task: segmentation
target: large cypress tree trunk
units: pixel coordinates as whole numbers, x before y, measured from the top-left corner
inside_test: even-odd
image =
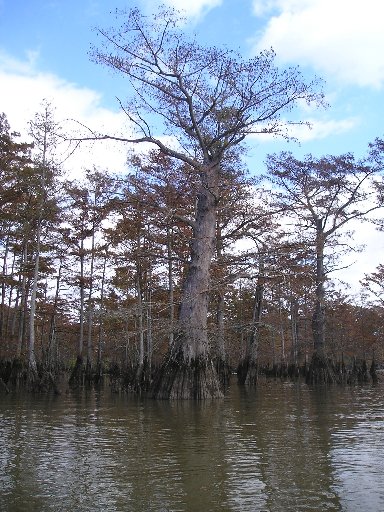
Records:
[[[154,383],[153,395],[158,398],[169,399],[201,399],[221,397],[223,395],[217,373],[208,348],[208,328],[207,323],[209,299],[210,270],[215,248],[215,234],[217,210],[218,183],[219,171],[218,166],[211,165],[205,168],[202,176],[200,188],[197,199],[196,216],[191,243],[191,255],[185,280],[183,285],[177,332],[174,343],[165,360]]]

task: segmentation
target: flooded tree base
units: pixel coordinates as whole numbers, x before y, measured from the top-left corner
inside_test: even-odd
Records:
[[[377,373],[376,363],[374,358],[373,357],[369,372],[372,379],[373,384],[377,384],[379,380]]]
[[[124,390],[132,392],[138,395],[147,394],[150,388],[151,384],[153,380],[153,369],[146,358],[143,363],[130,366],[126,367],[124,370],[120,371],[121,379],[121,383]]]
[[[52,372],[48,371],[44,371],[39,383],[40,389],[42,391],[47,391],[47,392],[51,390],[53,391],[55,395],[61,395],[61,391],[60,390],[57,383],[57,378]]]
[[[340,383],[340,377],[337,372],[334,365],[330,359],[326,357],[326,355],[322,353],[315,352],[310,363],[306,377],[307,384],[333,384]]]
[[[181,355],[175,356],[169,355],[159,369],[154,381],[151,391],[151,396],[156,399],[175,400],[201,400],[222,398],[224,395],[219,376],[212,360],[205,357],[200,357],[187,361],[183,359]]]
[[[68,382],[71,387],[75,387],[80,386],[84,384],[86,371],[84,364],[83,359],[81,356],[77,356],[76,362],[74,367],[73,368],[69,378],[69,382]]]
[[[40,393],[52,393],[59,395],[65,388],[102,387],[106,378],[112,393],[126,393],[166,400],[202,400],[222,397],[228,389],[232,372],[228,359],[217,357],[213,359],[206,356],[193,359],[189,362],[185,361],[181,354],[169,353],[163,364],[157,366],[145,359],[141,366],[127,361],[122,367],[116,362],[111,362],[105,367],[100,363],[92,367],[87,365],[78,357],[71,371],[66,365],[54,365],[47,362],[38,364],[34,372],[24,357],[16,358],[0,359],[0,394],[5,394],[24,390]],[[348,356],[345,360],[342,354],[340,359],[335,362],[324,354],[315,353],[309,365],[307,361],[301,365],[284,362],[262,365],[248,358],[243,359],[237,369],[237,380],[240,385],[255,387],[259,384],[260,378],[270,380],[290,380],[296,382],[304,382],[310,385],[329,385],[333,384],[350,386],[370,384],[376,384],[383,378],[378,373],[374,357],[368,361],[362,358]]]
[[[224,391],[228,389],[230,382],[231,375],[232,371],[227,359],[221,357],[217,357],[215,360],[215,366],[216,370],[221,386],[221,387]]]
[[[343,357],[340,362],[335,363],[323,354],[314,353],[312,360],[306,373],[306,380],[307,384],[329,384],[352,385],[360,385],[370,383],[376,384],[379,379],[376,370],[374,359],[368,371],[368,365],[366,359],[358,359],[354,358],[352,363],[347,366],[344,362]]]
[[[258,363],[247,357],[242,360],[238,366],[237,371],[237,376],[239,384],[248,386],[253,387],[257,385],[258,379],[259,370]]]
[[[352,385],[369,383],[372,379],[373,384],[378,382],[378,377],[376,372],[375,364],[373,360],[369,371],[366,360],[362,359],[358,359],[354,358],[353,361],[352,367],[346,370],[344,364],[342,364],[342,369],[341,376],[346,384]]]
[[[280,380],[303,381],[310,385],[338,384],[339,385],[360,385],[370,383],[376,384],[380,381],[376,369],[376,364],[373,359],[370,367],[365,359],[355,359],[346,366],[343,361],[335,363],[324,354],[315,353],[309,365],[306,361],[303,365],[283,363],[263,366],[259,366],[257,362],[253,362],[248,357],[242,360],[237,369],[238,384],[256,388],[260,375],[267,379]]]
[[[34,392],[43,393],[52,391],[56,394],[61,394],[61,393],[57,385],[57,375],[56,375],[48,369],[41,365],[36,368],[31,367],[23,358],[15,358],[12,360],[5,360],[0,361],[0,389],[8,393],[12,391],[24,390]]]
[[[2,377],[5,382],[10,390],[29,389],[34,390],[35,386],[31,386],[31,382],[27,364],[21,357],[17,357],[10,361],[6,361],[5,368],[6,373],[2,372]]]
[[[10,393],[10,390],[7,385],[3,380],[4,379],[0,378],[0,392]]]
[[[104,373],[104,369],[102,364],[99,360],[96,364],[93,364],[91,360],[87,358],[86,363],[81,356],[77,356],[76,362],[70,374],[68,381],[68,385],[72,388],[82,387],[84,386],[89,387],[102,385],[103,381]]]

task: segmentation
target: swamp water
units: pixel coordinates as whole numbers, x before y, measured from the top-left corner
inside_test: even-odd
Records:
[[[336,387],[312,389],[303,384],[273,382],[261,384],[256,390],[246,391],[233,383],[224,400],[200,403],[141,400],[124,395],[111,394],[110,390],[69,393],[54,397],[18,394],[0,395],[0,512],[86,511],[171,512],[288,512],[309,511],[384,512],[384,385],[347,388]]]

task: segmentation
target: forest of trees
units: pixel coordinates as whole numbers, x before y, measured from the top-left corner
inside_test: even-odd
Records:
[[[113,386],[161,398],[206,398],[222,396],[231,374],[235,372],[240,383],[255,386],[260,373],[274,377],[306,378],[307,382],[352,382],[376,379],[375,364],[384,361],[382,336],[384,328],[384,266],[379,266],[361,282],[367,296],[357,304],[333,282],[347,252],[356,249],[347,230],[357,221],[368,222],[371,214],[383,206],[382,178],[384,147],[382,139],[372,142],[365,157],[357,160],[352,154],[296,159],[291,152],[269,155],[263,177],[257,169],[246,170],[242,162],[243,142],[251,133],[289,136],[281,113],[294,114],[293,107],[302,100],[320,105],[323,100],[318,81],[306,82],[296,68],[277,70],[272,51],[247,61],[230,51],[198,46],[197,42],[186,42],[175,25],[174,13],[168,12],[151,21],[132,9],[120,31],[100,32],[109,47],[94,50],[94,59],[123,74],[132,87],[132,98],[123,108],[136,131],[134,136],[122,140],[132,145],[150,142],[153,148],[146,154],[129,152],[126,175],[113,175],[98,167],[85,170],[77,180],[68,180],[63,174],[57,154],[63,137],[50,104],[44,104],[29,125],[29,142],[22,141],[8,124],[6,113],[0,114],[0,258],[1,262],[0,347],[0,384],[5,390],[25,384],[36,389],[57,388],[57,377],[67,371],[71,386],[99,382],[108,374]],[[160,124],[175,143],[169,145],[154,135]],[[77,139],[95,139],[95,145],[114,135],[92,133]]]

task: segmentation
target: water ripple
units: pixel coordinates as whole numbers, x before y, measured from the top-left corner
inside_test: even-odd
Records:
[[[162,403],[136,400],[126,397],[94,392],[56,398],[9,396],[0,402],[0,474],[1,510],[5,512],[86,511],[175,512],[257,512],[384,511],[384,408],[382,388],[370,388],[314,390],[291,384],[277,384],[245,393],[234,385],[225,400],[212,403]]]

